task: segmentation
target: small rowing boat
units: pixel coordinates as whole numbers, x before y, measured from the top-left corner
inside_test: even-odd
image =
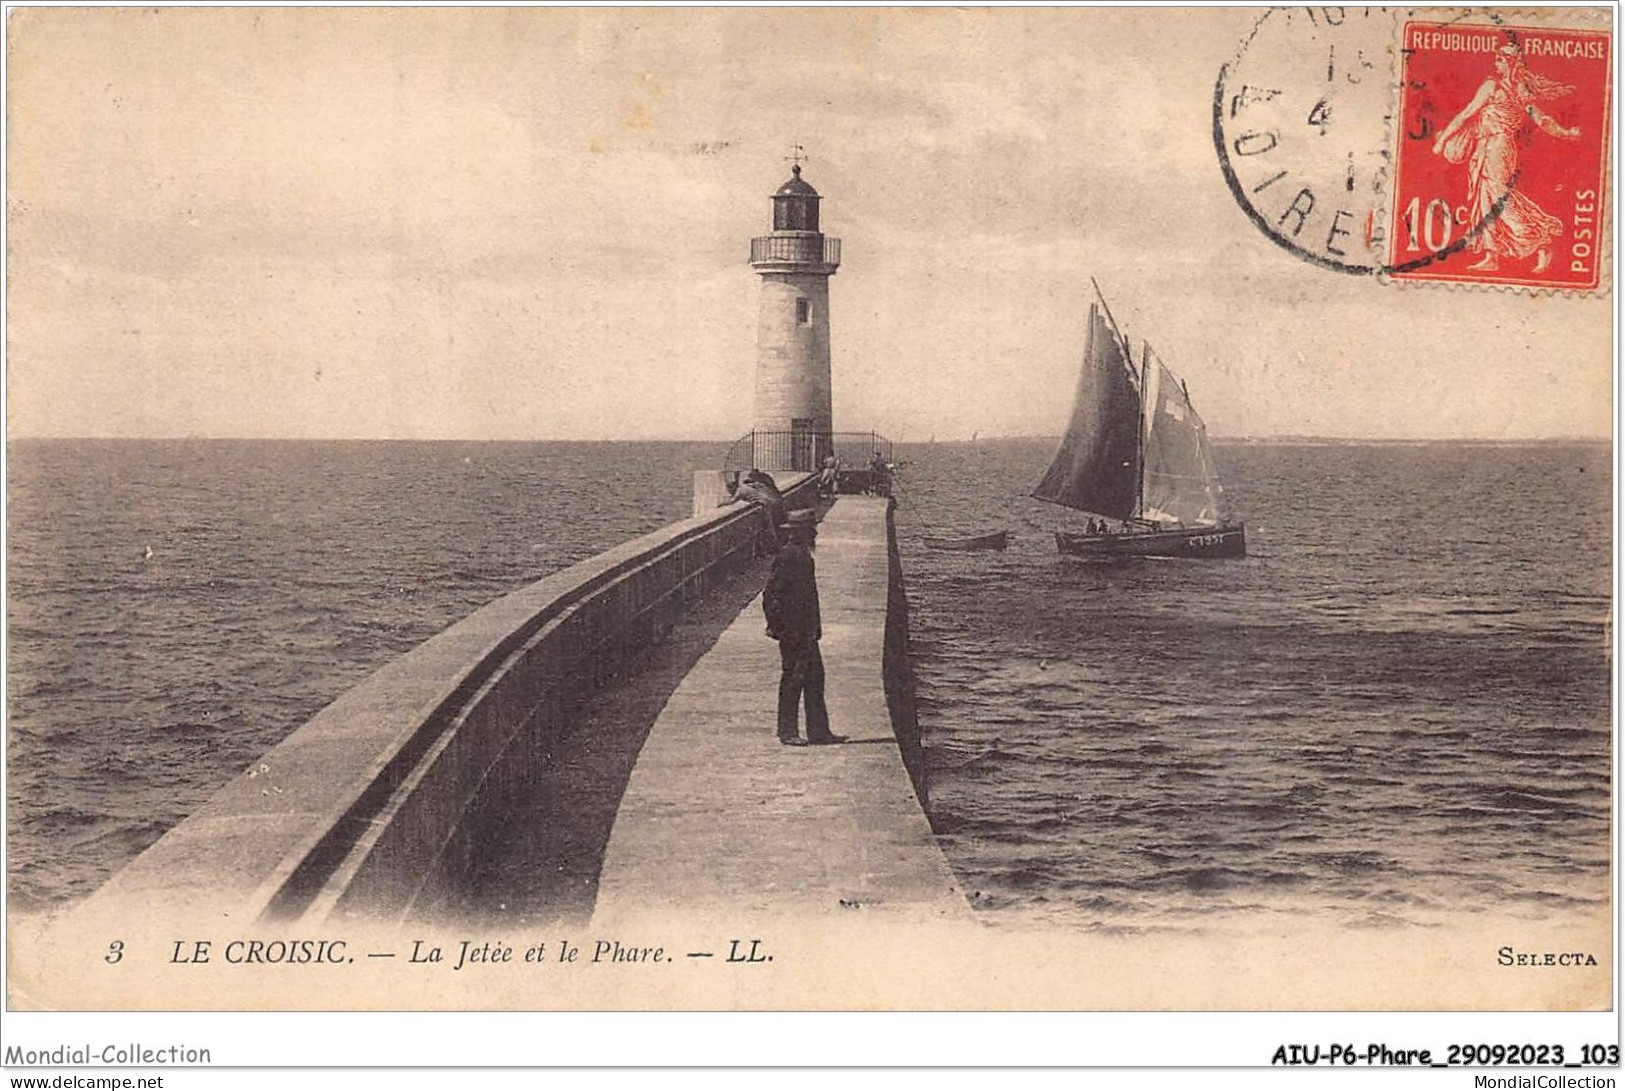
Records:
[[[981,551],[985,550],[1002,551],[1008,545],[1009,533],[1007,529],[969,537],[946,538],[940,537],[926,537],[922,539],[927,548],[946,551]]]

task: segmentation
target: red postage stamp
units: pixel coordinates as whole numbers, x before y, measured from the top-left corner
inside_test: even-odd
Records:
[[[1391,211],[1388,275],[1397,280],[1447,281],[1576,290],[1595,289],[1608,262],[1604,232],[1611,110],[1611,37],[1608,31],[1504,24],[1406,22],[1402,31],[1402,73]]]

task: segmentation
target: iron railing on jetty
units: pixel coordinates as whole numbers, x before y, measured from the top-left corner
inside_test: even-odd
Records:
[[[753,468],[769,471],[789,471],[816,472],[830,455],[834,455],[844,470],[866,469],[877,452],[887,464],[893,461],[893,441],[875,432],[764,431],[754,430],[733,443],[726,454],[722,469],[726,471],[740,471]]]

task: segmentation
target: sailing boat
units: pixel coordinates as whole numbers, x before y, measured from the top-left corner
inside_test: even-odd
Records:
[[[1204,424],[1191,403],[1187,389],[1146,343],[1138,370],[1127,338],[1119,331],[1102,297],[1098,306],[1091,304],[1084,360],[1070,425],[1050,466],[1031,496],[1105,518],[1100,522],[1090,519],[1092,533],[1056,532],[1057,546],[1062,553],[1086,556],[1136,556],[1198,558],[1245,557],[1245,524],[1233,519],[1209,451]]]

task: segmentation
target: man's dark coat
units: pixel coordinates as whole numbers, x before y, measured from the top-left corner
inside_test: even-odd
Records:
[[[782,642],[794,644],[807,644],[821,639],[821,623],[814,560],[805,546],[793,540],[782,545],[775,558],[763,595],[763,607],[766,615],[768,635]]]

